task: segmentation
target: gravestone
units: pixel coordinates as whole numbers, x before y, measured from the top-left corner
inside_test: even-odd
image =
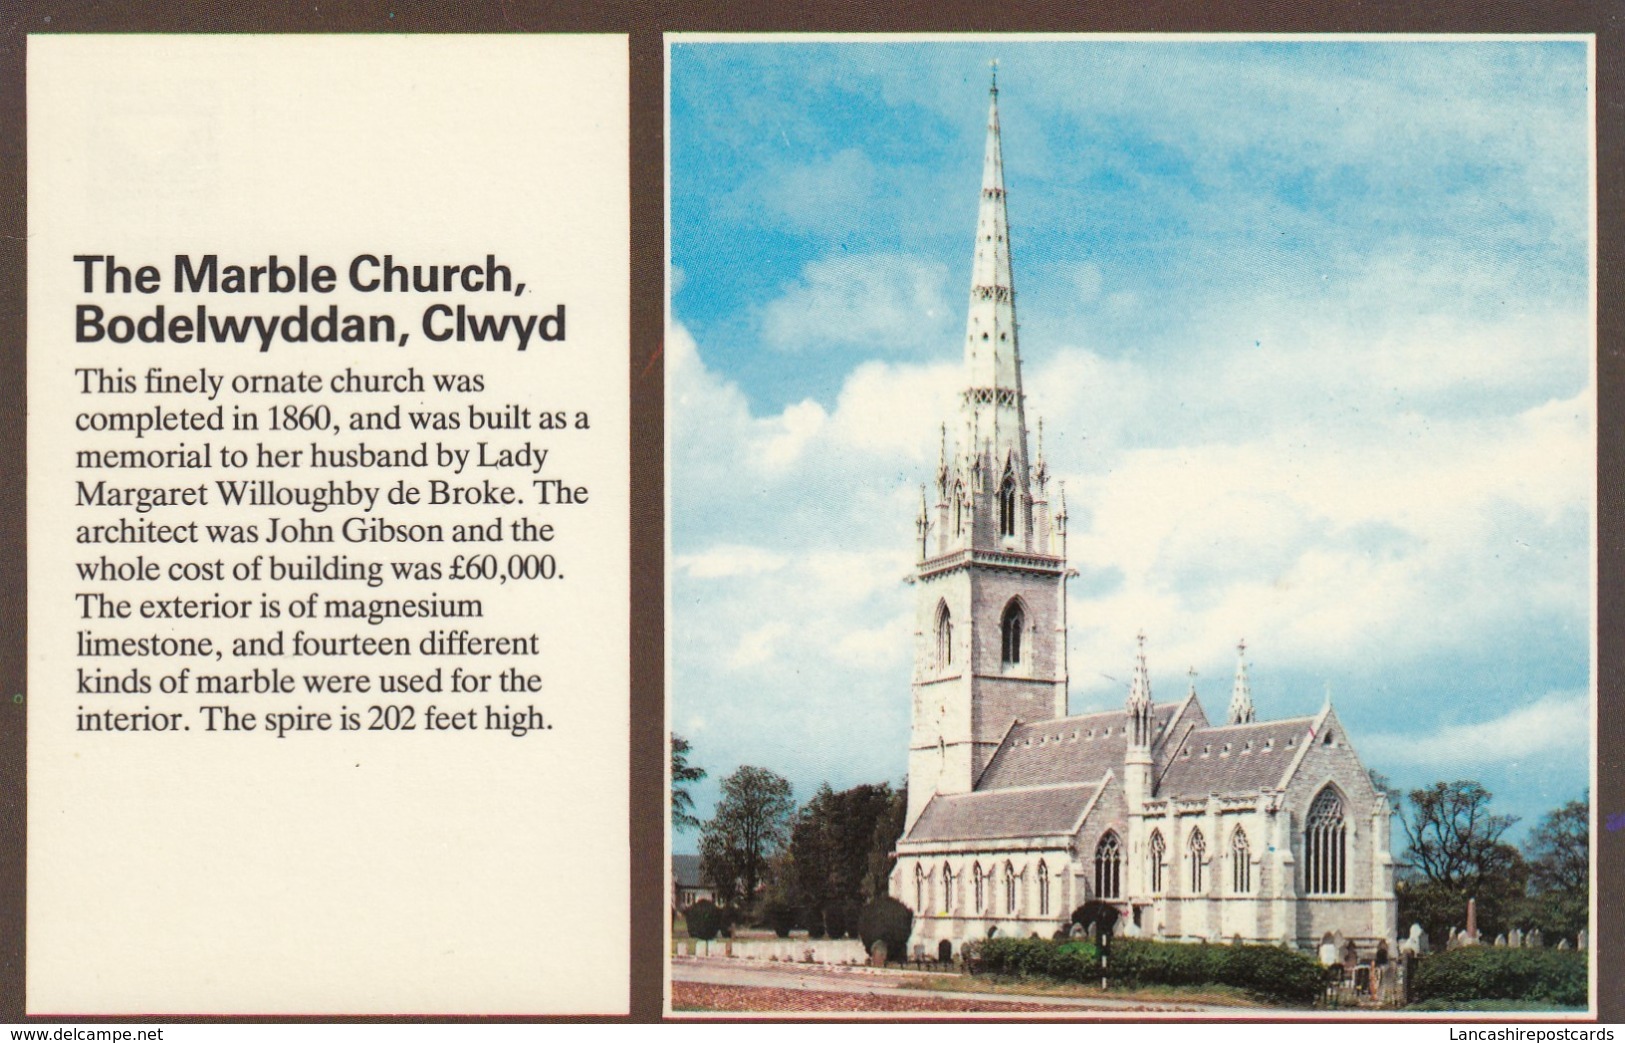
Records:
[[[884,967],[887,960],[887,947],[884,939],[877,939],[874,943],[870,951],[870,965],[876,967]]]
[[[948,939],[944,938],[939,941],[937,952],[937,957],[938,961],[946,964],[952,961],[952,942]]]
[[[1570,949],[1570,946],[1567,938],[1561,939],[1556,947],[1559,950],[1566,951]]]
[[[1585,929],[1581,929],[1577,936],[1576,949],[1584,950],[1588,948],[1588,936]]]
[[[1412,951],[1421,954],[1428,953],[1428,936],[1419,923],[1413,923],[1409,935]]]
[[[1528,947],[1535,948],[1543,948],[1543,937],[1542,932],[1538,927],[1530,932],[1527,942]]]
[[[1524,938],[1520,929],[1514,928],[1507,936],[1507,946],[1513,948],[1522,948],[1524,944]]]
[[[1508,946],[1507,938],[1505,934],[1501,934],[1496,937],[1493,943],[1494,947],[1499,947],[1504,948]]]

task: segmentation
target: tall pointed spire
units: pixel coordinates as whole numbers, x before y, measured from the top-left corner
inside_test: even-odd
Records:
[[[1244,638],[1238,644],[1238,658],[1232,696],[1229,707],[1227,724],[1239,724],[1254,723],[1255,713],[1251,697],[1245,657],[1246,646]]]
[[[967,383],[962,400],[963,432],[972,456],[984,460],[995,488],[1008,472],[1016,486],[1018,500],[1028,500],[1029,472],[1015,309],[1009,222],[1007,212],[996,73],[991,87],[965,345]]]

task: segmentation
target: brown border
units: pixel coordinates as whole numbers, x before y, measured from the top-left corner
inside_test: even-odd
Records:
[[[632,875],[631,1021],[659,1019],[665,954],[663,626],[664,575],[663,369],[660,363],[664,288],[664,31],[1132,31],[1596,33],[1597,39],[1599,215],[1598,234],[1598,548],[1599,706],[1613,706],[1625,666],[1620,637],[1625,611],[1619,549],[1625,493],[1625,442],[1618,438],[1625,381],[1625,287],[1621,281],[1625,154],[1625,17],[1611,0],[1441,0],[1415,9],[1350,0],[1217,0],[1197,10],[1181,0],[1042,0],[1022,5],[1015,0],[807,0],[797,5],[763,5],[751,0],[562,0],[465,0],[296,4],[283,0],[139,0],[123,6],[89,0],[14,0],[0,19],[0,330],[0,519],[0,660],[12,680],[0,693],[0,1021],[23,1021],[26,764],[23,706],[4,696],[26,691],[25,459],[26,229],[25,82],[27,34],[117,32],[396,33],[622,32],[630,35],[632,347],[628,375],[632,411],[630,836]],[[1625,1020],[1625,905],[1601,889],[1625,864],[1625,829],[1600,831],[1598,875],[1597,974],[1601,1021]],[[1625,715],[1601,713],[1599,724],[1599,822],[1625,812]],[[345,1019],[371,1022],[540,1019],[420,1019]],[[255,1021],[321,1021],[316,1018],[250,1018]],[[141,1019],[162,1023],[235,1019]]]

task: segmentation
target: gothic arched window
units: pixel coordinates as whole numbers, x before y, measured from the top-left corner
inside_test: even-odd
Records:
[[[1191,834],[1188,847],[1190,873],[1190,893],[1197,894],[1204,892],[1205,848],[1205,840],[1200,828],[1194,828]]]
[[[1238,894],[1247,894],[1251,892],[1250,866],[1250,850],[1247,838],[1242,828],[1238,826],[1233,832],[1231,846],[1232,872],[1232,892]]]
[[[941,911],[946,914],[952,911],[954,877],[950,864],[945,863],[942,870],[943,885]]]
[[[1006,907],[1007,915],[1014,915],[1017,911],[1017,885],[1016,876],[1012,863],[1007,861],[1004,868],[1004,876]]]
[[[1039,913],[1042,917],[1049,915],[1050,907],[1050,878],[1049,871],[1045,862],[1041,860],[1037,872],[1038,883]]]
[[[940,667],[947,667],[952,665],[953,626],[950,612],[944,601],[939,606],[936,623],[936,645],[937,661]]]
[[[1344,894],[1346,882],[1346,832],[1341,799],[1334,788],[1328,784],[1313,801],[1306,821],[1305,838],[1305,892],[1312,894]]]
[[[1015,665],[1021,661],[1022,632],[1024,627],[1024,614],[1019,603],[1013,599],[1005,608],[1001,621],[1001,661],[1007,665]]]
[[[999,503],[1000,533],[1005,536],[1014,536],[1016,532],[1016,484],[1012,475],[1007,472],[999,490]]]
[[[922,916],[927,910],[927,875],[923,865],[917,864],[915,878],[915,908]]]
[[[1095,894],[1096,898],[1113,899],[1120,897],[1121,874],[1121,845],[1116,832],[1107,831],[1097,845],[1095,856]]]
[[[1150,889],[1153,894],[1160,894],[1163,890],[1163,875],[1166,850],[1166,845],[1160,830],[1153,830],[1149,844],[1148,861]]]
[[[979,914],[985,910],[985,893],[986,877],[978,861],[973,867],[974,899],[974,912]]]

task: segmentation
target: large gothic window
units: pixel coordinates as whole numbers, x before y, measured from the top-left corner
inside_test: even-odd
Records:
[[[1232,876],[1231,884],[1233,893],[1240,894],[1251,894],[1250,861],[1250,850],[1247,838],[1242,828],[1238,826],[1234,831],[1231,844]]]
[[[954,876],[950,865],[946,862],[943,867],[942,876],[943,881],[941,910],[944,914],[952,912]]]
[[[942,602],[939,606],[936,623],[936,652],[938,665],[945,668],[952,665],[953,628],[951,614],[946,604]]]
[[[1012,475],[1007,472],[999,490],[999,503],[1000,533],[1005,536],[1014,536],[1016,532],[1016,484]]]
[[[1340,796],[1330,785],[1317,795],[1311,806],[1306,823],[1305,838],[1305,891],[1311,894],[1340,894],[1346,891],[1346,830]]]
[[[1112,899],[1120,897],[1121,881],[1121,846],[1117,833],[1108,831],[1097,844],[1095,855],[1095,894],[1097,898]]]
[[[1148,860],[1150,891],[1155,894],[1160,894],[1163,890],[1163,876],[1166,851],[1166,845],[1160,830],[1152,833],[1149,845]]]
[[[1004,868],[1004,875],[1006,910],[1007,915],[1015,915],[1017,911],[1017,883],[1016,876],[1012,863],[1007,861]]]
[[[1002,662],[1007,665],[1015,665],[1021,661],[1022,632],[1024,628],[1024,614],[1019,603],[1013,600],[1005,608],[1001,622]]]
[[[1039,914],[1044,917],[1050,914],[1050,875],[1046,863],[1041,860],[1038,867],[1038,880]]]
[[[974,912],[980,914],[986,909],[986,877],[978,861],[973,867],[974,901]]]
[[[1189,885],[1191,894],[1201,894],[1205,889],[1205,840],[1200,828],[1194,828],[1191,834],[1188,847],[1189,855]]]
[[[916,900],[914,908],[922,915],[927,911],[927,893],[928,887],[926,871],[922,865],[917,865],[915,877],[915,894]]]

